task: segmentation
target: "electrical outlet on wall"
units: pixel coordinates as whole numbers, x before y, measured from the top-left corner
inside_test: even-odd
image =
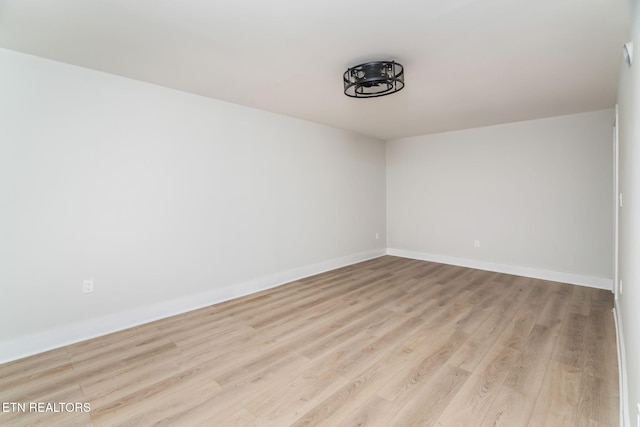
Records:
[[[92,293],[94,290],[94,279],[87,279],[83,281],[82,289],[83,293]]]
[[[474,247],[479,248],[480,246],[480,240],[474,240]]]

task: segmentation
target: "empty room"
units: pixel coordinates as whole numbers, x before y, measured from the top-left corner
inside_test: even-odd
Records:
[[[501,0],[297,2],[291,0],[255,1],[0,0],[0,426],[477,426],[640,427],[640,67],[633,48],[640,45],[639,0]]]

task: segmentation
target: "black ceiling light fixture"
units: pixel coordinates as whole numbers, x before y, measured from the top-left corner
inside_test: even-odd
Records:
[[[349,68],[344,74],[343,78],[345,95],[356,98],[366,98],[377,97],[391,94],[400,91],[404,86],[404,70],[402,65],[394,61],[372,61]]]

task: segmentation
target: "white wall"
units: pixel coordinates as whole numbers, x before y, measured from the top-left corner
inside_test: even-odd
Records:
[[[343,131],[14,52],[0,48],[0,325],[0,362],[76,340],[281,283],[291,279],[383,254],[385,245],[385,155],[384,142]],[[81,294],[82,280],[95,278],[95,293]]]
[[[633,67],[622,65],[621,70],[618,95],[619,116],[620,170],[619,176],[620,190],[623,194],[623,205],[620,209],[619,239],[619,276],[623,283],[622,294],[618,295],[616,309],[618,318],[619,338],[623,338],[624,356],[626,363],[626,383],[629,392],[625,397],[629,407],[630,425],[638,427],[637,420],[639,415],[636,408],[640,401],[640,309],[640,235],[640,64],[640,4],[634,0],[632,31],[633,42],[636,49]]]
[[[388,245],[393,253],[415,255],[419,258],[448,261],[476,267],[610,288],[612,275],[612,137],[613,109],[587,113],[394,140],[387,143],[387,187]],[[480,248],[474,247],[474,240],[480,240]]]

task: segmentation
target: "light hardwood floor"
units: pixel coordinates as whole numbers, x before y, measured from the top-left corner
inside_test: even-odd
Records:
[[[287,284],[273,289],[70,346],[0,366],[0,402],[87,402],[92,406],[89,413],[0,412],[0,425],[93,426],[145,425],[272,426],[510,426],[618,426],[617,362],[611,293],[607,291],[387,256]]]

